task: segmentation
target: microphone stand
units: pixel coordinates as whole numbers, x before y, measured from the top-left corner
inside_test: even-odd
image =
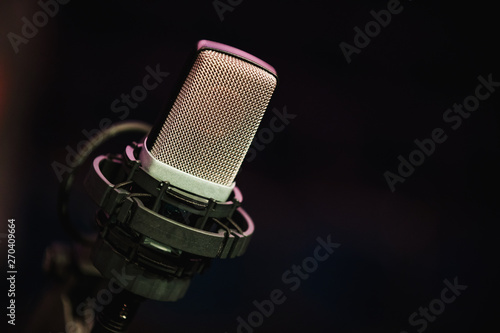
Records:
[[[97,315],[91,333],[127,332],[128,328],[141,304],[145,299],[124,289],[123,291],[113,297],[110,303],[104,306],[103,310]]]
[[[81,149],[74,162],[74,166],[64,178],[59,187],[57,207],[59,219],[64,230],[79,244],[88,247],[94,244],[93,237],[83,235],[73,224],[69,216],[68,207],[69,195],[76,173],[99,146],[119,135],[129,133],[136,133],[147,134],[151,129],[151,125],[137,121],[125,121],[114,125],[94,137]],[[126,332],[131,322],[144,298],[123,289],[120,293],[113,296],[109,304],[103,305],[103,309],[95,314],[92,333],[103,332]],[[82,270],[73,263],[68,267],[64,267],[53,257],[62,256],[62,251],[67,252],[67,248],[62,249],[58,244],[54,244],[46,253],[44,265],[47,272],[56,273],[56,278],[61,278],[57,273],[63,271],[66,278],[76,279],[78,283],[88,284],[87,278],[88,274],[83,274]],[[72,260],[81,263],[89,264],[88,254],[83,251],[73,251]],[[77,325],[82,330],[86,330],[87,325],[65,319],[65,327]],[[60,298],[66,297],[71,304],[72,299],[63,293]]]

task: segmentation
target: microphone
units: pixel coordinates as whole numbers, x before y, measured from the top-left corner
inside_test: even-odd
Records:
[[[139,143],[131,143],[121,155],[103,155],[96,158],[85,181],[86,190],[99,207],[96,217],[99,235],[92,251],[92,261],[101,274],[126,290],[125,295],[134,295],[141,299],[151,299],[163,301],[176,301],[185,295],[192,277],[207,270],[213,258],[233,258],[244,254],[254,230],[254,223],[241,206],[242,196],[234,181],[254,137],[277,84],[277,74],[273,67],[256,57],[231,46],[201,39],[198,44],[192,61],[173,96],[147,136]],[[125,331],[135,310],[130,308],[136,301],[126,303],[121,296],[108,305],[115,308],[102,310],[98,315],[96,324],[100,331]]]

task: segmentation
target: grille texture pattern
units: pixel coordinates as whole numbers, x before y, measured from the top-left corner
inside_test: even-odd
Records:
[[[231,55],[208,49],[199,53],[166,119],[160,132],[152,146],[150,154],[158,160],[184,172],[209,181],[226,186],[232,184],[254,137],[277,82],[274,76],[261,68]]]

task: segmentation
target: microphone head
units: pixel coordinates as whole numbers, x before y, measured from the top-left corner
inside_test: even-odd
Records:
[[[234,186],[234,180],[256,133],[264,113],[277,84],[277,76],[274,68],[261,60],[245,52],[223,44],[203,40],[198,43],[196,58],[180,89],[179,93],[160,122],[147,138],[140,156],[143,167],[154,177],[197,195],[221,201],[227,200]]]

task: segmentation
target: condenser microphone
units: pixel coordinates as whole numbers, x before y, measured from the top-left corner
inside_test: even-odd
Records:
[[[277,74],[273,67],[256,57],[233,47],[212,41],[200,40],[192,61],[173,96],[149,133],[141,142],[128,145],[122,155],[104,155],[96,158],[85,182],[87,191],[100,208],[96,216],[99,236],[93,248],[92,261],[103,276],[110,279],[131,294],[146,298],[164,301],[176,301],[184,295],[193,276],[206,270],[213,258],[235,258],[245,252],[254,230],[253,221],[241,207],[242,196],[234,181],[254,137],[277,84]],[[112,302],[108,307],[113,307],[97,315],[99,327],[119,332],[123,331],[130,318],[122,312],[130,308],[119,299],[118,305]]]
[[[177,96],[164,119],[160,120],[145,141],[140,157],[143,166],[155,178],[169,181],[173,185],[204,197],[222,201],[227,200],[234,186],[234,179],[250,146],[277,83],[276,73],[273,67],[261,60],[247,53],[230,46],[202,39],[198,44],[196,58]]]

